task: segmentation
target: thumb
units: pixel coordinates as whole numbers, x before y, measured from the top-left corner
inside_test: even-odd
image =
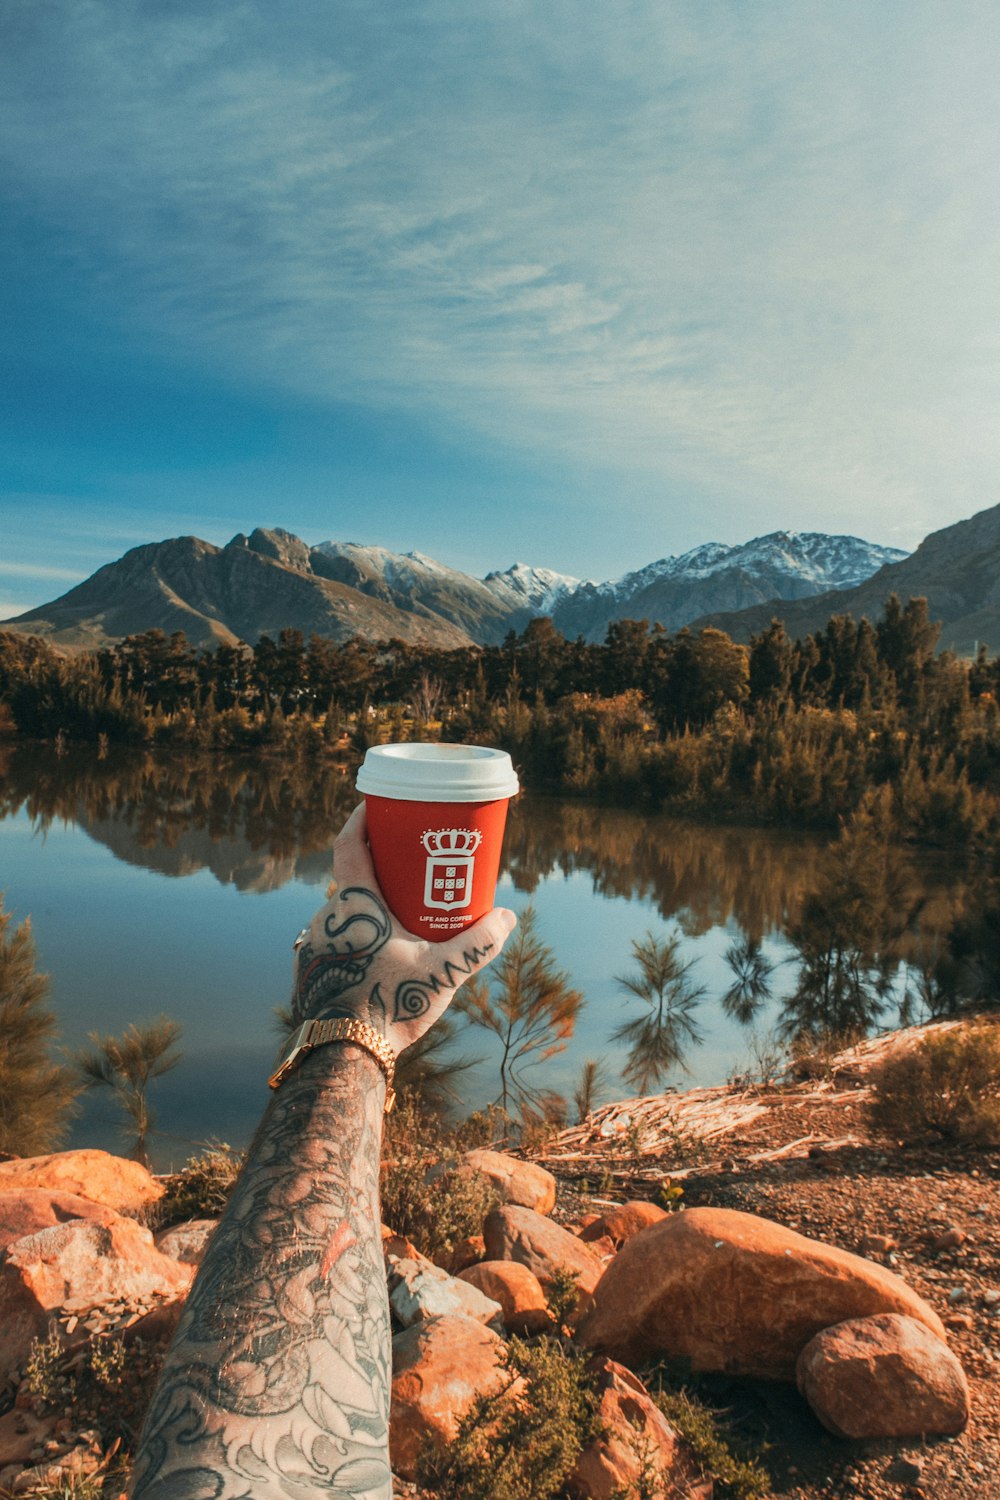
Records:
[[[464,982],[464,977],[471,977],[498,956],[517,923],[516,913],[504,908],[494,908],[491,912],[453,938],[439,945],[440,956],[452,978],[457,978],[458,972],[463,972],[463,978],[457,982]]]

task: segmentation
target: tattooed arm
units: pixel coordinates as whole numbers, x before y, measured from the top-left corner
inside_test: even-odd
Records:
[[[134,1500],[280,1500],[385,1500],[392,1494],[387,1442],[392,1355],[377,1195],[385,1080],[372,1054],[348,1042],[314,1049],[278,1089],[257,1133],[241,1176],[195,1281],[150,1408],[136,1460]],[[295,1021],[353,1016],[375,1027],[397,1052],[418,1039],[445,1010],[459,984],[499,953],[515,919],[499,908],[455,939],[431,945],[404,932],[384,907],[368,854],[363,809],[357,809],[335,844],[332,896],[296,941]]]

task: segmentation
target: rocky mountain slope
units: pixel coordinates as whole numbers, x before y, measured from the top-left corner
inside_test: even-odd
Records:
[[[311,547],[287,530],[259,528],[220,547],[191,536],[138,547],[59,598],[7,622],[67,646],[96,647],[148,629],[182,630],[201,647],[277,634],[285,626],[343,641],[355,635],[448,647],[500,643],[509,630],[521,631],[531,618],[546,613],[567,636],[602,640],[612,619],[643,618],[676,628],[704,612],[850,587],[902,553],[853,538],[779,532],[733,548],[712,542],[679,557],[668,557],[613,582],[593,583],[522,563],[477,579],[415,551],[401,556],[380,547],[330,541]]]
[[[666,557],[613,583],[583,584],[558,599],[552,612],[555,624],[568,638],[581,634],[594,641],[603,639],[610,621],[623,618],[648,619],[674,630],[713,610],[739,610],[771,600],[791,600],[857,585],[885,564],[902,560],[907,554],[852,537],[780,531],[734,547],[710,542],[678,557]]]
[[[800,637],[822,627],[834,612],[877,620],[889,593],[896,592],[904,602],[910,597],[927,597],[932,618],[943,622],[939,645],[969,655],[984,641],[994,650],[1000,648],[1000,504],[928,536],[911,556],[886,564],[863,582],[842,592],[827,591],[777,606],[774,601],[737,612],[707,612],[694,623],[698,625],[712,624],[728,632],[734,639],[746,641],[752,633],[765,628],[774,614],[781,616],[790,635]]]
[[[30,611],[11,624],[64,645],[96,647],[148,629],[183,630],[194,644],[207,647],[276,634],[285,626],[343,641],[357,635],[459,648],[470,643],[467,631],[413,599],[406,610],[378,591],[366,592],[335,577],[322,576],[309,565],[309,550],[289,533],[258,531],[249,538],[239,535],[223,549],[192,536],[136,547],[57,600]]]

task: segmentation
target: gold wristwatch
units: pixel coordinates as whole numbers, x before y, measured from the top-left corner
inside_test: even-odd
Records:
[[[383,1036],[367,1023],[353,1018],[340,1018],[331,1020],[312,1020],[305,1022],[294,1031],[280,1051],[269,1081],[270,1088],[276,1089],[292,1072],[306,1054],[319,1046],[334,1042],[352,1042],[370,1053],[378,1063],[385,1077],[387,1088],[384,1113],[390,1113],[395,1103],[394,1079],[396,1054]]]

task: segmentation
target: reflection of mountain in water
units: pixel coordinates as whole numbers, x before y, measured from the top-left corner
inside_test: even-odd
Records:
[[[186,877],[207,869],[222,885],[232,885],[243,892],[263,892],[277,890],[292,880],[318,885],[330,879],[331,867],[330,847],[334,834],[332,830],[326,847],[318,852],[299,855],[274,855],[252,847],[246,838],[226,836],[216,839],[205,829],[190,828],[172,847],[163,844],[150,848],[142,843],[135,829],[122,819],[114,818],[92,820],[83,815],[79,823],[91,837],[105,846],[122,862],[155,870],[167,876]]]
[[[208,869],[219,882],[247,891],[273,891],[293,879],[319,885],[328,879],[333,838],[357,799],[352,780],[321,764],[303,760],[161,756],[151,753],[116,754],[104,761],[21,746],[0,752],[0,816],[23,809],[43,827],[54,818],[76,822],[123,861],[177,878]],[[813,836],[683,821],[562,800],[521,798],[511,809],[502,868],[520,892],[531,893],[548,875],[586,872],[599,895],[650,902],[693,937],[730,923],[754,938],[785,931],[807,892],[818,888],[831,856],[827,843]],[[912,939],[914,958],[928,951],[949,924],[963,897],[962,884],[929,862],[901,856],[909,906],[921,905],[920,937]]]

